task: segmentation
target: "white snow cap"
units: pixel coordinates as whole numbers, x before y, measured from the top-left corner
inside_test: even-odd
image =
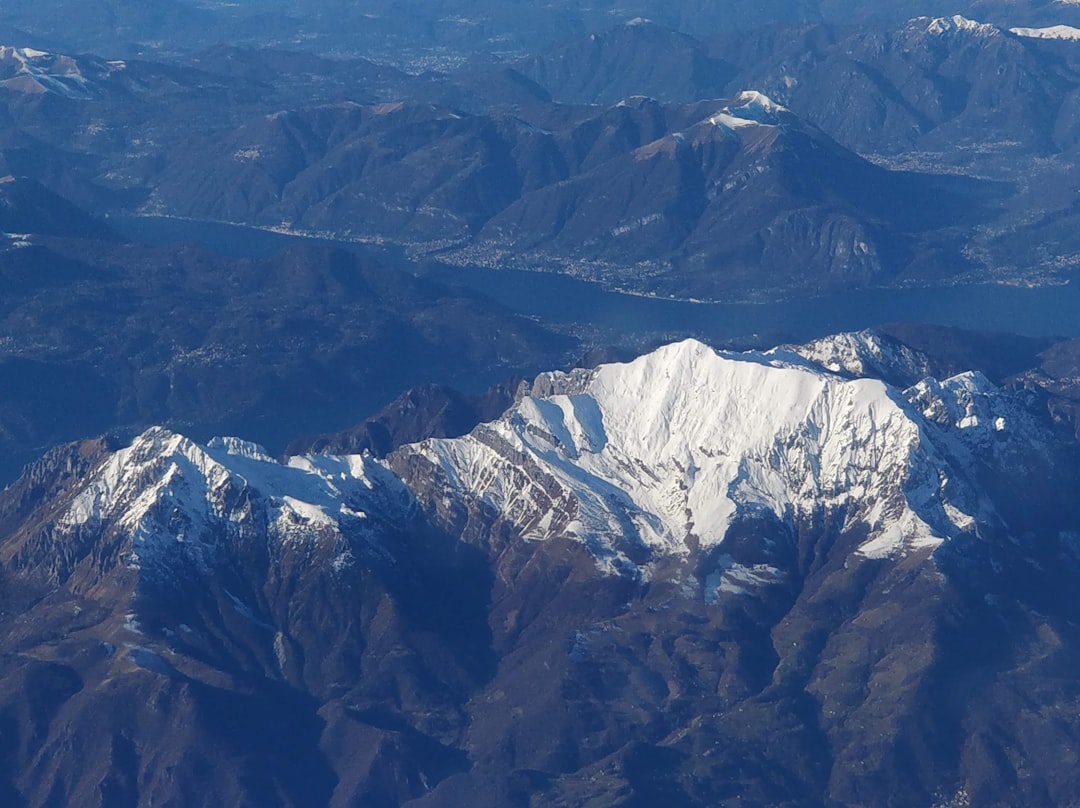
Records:
[[[1018,36],[1030,38],[1068,40],[1080,40],[1080,29],[1065,25],[1057,25],[1044,28],[1011,28],[1010,32]]]
[[[789,526],[823,508],[842,512],[845,526],[864,531],[863,555],[888,556],[931,547],[974,526],[972,498],[953,478],[946,460],[925,438],[919,417],[899,392],[874,379],[844,379],[794,355],[728,354],[691,340],[663,347],[630,363],[602,366],[583,378],[549,374],[550,395],[525,397],[500,420],[463,438],[431,440],[404,450],[422,455],[444,472],[452,487],[485,503],[515,526],[526,539],[541,540],[556,535],[579,539],[612,573],[631,566],[614,545],[616,537],[628,536],[660,554],[680,554],[721,544],[734,523],[763,515]]]
[[[950,17],[918,17],[909,22],[910,27],[923,27],[926,32],[935,35],[941,35],[959,32],[964,32],[972,35],[985,37],[1001,35],[1001,30],[993,25],[970,20],[960,15],[954,15]]]
[[[731,102],[708,119],[710,123],[731,128],[738,128],[754,126],[774,126],[780,123],[780,114],[789,111],[785,108],[762,93],[751,89],[739,93]]]

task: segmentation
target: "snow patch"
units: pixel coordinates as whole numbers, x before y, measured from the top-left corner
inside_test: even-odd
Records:
[[[1010,28],[1010,32],[1018,36],[1030,38],[1066,40],[1080,40],[1080,29],[1062,24],[1043,28]],[[1076,3],[1080,5],[1080,0]]]
[[[780,122],[780,115],[789,111],[762,93],[751,90],[739,93],[733,101],[708,118],[707,122],[715,126],[722,126],[733,129],[757,126],[777,126]]]
[[[720,567],[707,575],[703,589],[705,601],[711,604],[720,602],[724,594],[743,596],[754,594],[761,586],[776,582],[783,576],[779,569],[765,564],[759,564],[747,566],[737,563],[729,556],[722,556],[719,560]]]
[[[948,17],[919,17],[910,21],[909,26],[914,27],[923,27],[926,33],[939,36],[958,33],[965,33],[973,36],[984,37],[998,36],[1003,32],[996,26],[971,20],[960,15],[953,15]]]

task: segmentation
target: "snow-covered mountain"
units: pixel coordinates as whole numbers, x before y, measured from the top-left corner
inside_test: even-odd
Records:
[[[328,547],[334,565],[348,563],[351,551],[348,540],[372,533],[381,520],[402,523],[401,514],[407,511],[408,498],[386,469],[364,456],[293,458],[283,465],[253,444],[230,438],[213,440],[203,448],[183,436],[153,427],[104,463],[57,521],[59,536],[103,532],[116,534],[121,554],[114,560],[166,584],[179,562],[203,571],[214,565],[218,550],[214,543],[235,540],[237,531],[258,529],[271,545],[311,543]]]
[[[960,15],[953,15],[949,17],[919,17],[912,20],[908,23],[908,29],[922,31],[930,34],[942,36],[951,35],[965,35],[979,37],[991,37],[1001,35],[1001,30],[993,25],[969,19]]]
[[[1010,29],[1011,33],[1024,37],[1043,39],[1074,40],[1080,40],[1080,29],[1072,26],[1064,25],[1055,25],[1042,28],[1031,28],[1019,27]]]
[[[103,530],[118,535],[129,567],[157,569],[170,558],[204,556],[208,542],[227,541],[237,525],[256,524],[271,543],[331,542],[336,563],[346,563],[357,535],[373,536],[376,524],[406,531],[422,506],[452,524],[457,514],[510,529],[522,542],[566,539],[583,543],[602,571],[648,580],[654,565],[715,553],[752,525],[777,535],[793,535],[824,523],[836,534],[859,534],[856,555],[873,559],[931,550],[950,538],[1002,531],[993,507],[968,473],[973,449],[1045,440],[1037,424],[979,373],[939,381],[927,378],[904,392],[866,375],[867,366],[856,356],[877,353],[880,364],[909,366],[914,359],[906,353],[887,359],[872,334],[838,336],[795,350],[745,354],[720,353],[693,339],[670,345],[629,363],[539,376],[504,416],[460,438],[427,440],[398,449],[383,462],[367,456],[306,456],[279,462],[255,446],[235,439],[216,440],[204,447],[160,428],[150,429],[98,468],[56,522],[59,534]],[[729,576],[752,575],[725,558]],[[779,576],[783,571],[766,565],[758,573]],[[775,536],[761,539],[765,557]]]
[[[618,548],[618,541],[663,556],[719,547],[740,522],[765,519],[793,531],[826,513],[836,513],[839,530],[865,530],[860,554],[883,557],[933,547],[951,536],[977,529],[976,517],[992,519],[951,464],[948,445],[938,447],[927,435],[924,422],[898,392],[875,380],[842,378],[784,355],[723,355],[694,340],[666,347],[627,365],[608,365],[591,372],[543,376],[526,396],[500,420],[459,439],[429,441],[400,450],[391,464],[416,456],[432,464],[431,478],[443,480],[457,500],[475,499],[512,524],[525,539],[542,539],[554,534],[580,539],[612,570],[635,567]],[[946,407],[954,388],[936,387]]]
[[[715,805],[721,785],[752,805],[802,801],[896,805],[987,803],[1039,804],[1046,792],[1061,804],[1075,796],[1041,732],[1026,736],[1017,698],[1057,715],[1056,745],[1080,737],[1069,688],[1026,689],[1031,676],[1053,683],[1080,658],[1074,575],[1080,574],[1079,514],[1069,486],[1080,477],[1075,439],[1054,430],[1038,391],[1000,389],[977,371],[934,380],[925,355],[871,331],[758,353],[725,353],[692,340],[671,344],[630,362],[538,376],[501,417],[460,438],[429,438],[383,457],[316,454],[278,460],[238,438],[201,444],[157,426],[119,450],[96,441],[52,451],[0,496],[0,711],[35,744],[0,747],[0,786],[35,806],[63,793],[68,803],[87,804],[119,787],[100,772],[121,773],[134,805],[207,791],[234,804],[512,805],[540,792],[551,805],[583,805],[596,795],[678,793],[680,806]],[[1029,774],[1002,792],[1002,763],[943,731],[953,721],[1014,744],[1010,753]],[[913,765],[903,749],[940,749]],[[901,800],[891,784],[918,771]],[[875,378],[918,380],[902,389]],[[35,768],[40,753],[58,768]],[[64,752],[86,742],[86,756]]]
[[[65,54],[56,54],[25,47],[0,46],[0,86],[9,91],[32,94],[52,92],[69,98],[84,99],[92,96],[91,85],[115,72],[125,70],[126,64],[122,61],[107,61],[93,57],[76,58]]]

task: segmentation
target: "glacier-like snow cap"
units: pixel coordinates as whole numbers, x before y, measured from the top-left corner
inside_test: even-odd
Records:
[[[789,112],[786,108],[759,91],[749,90],[738,94],[733,101],[709,118],[710,123],[731,128],[739,128],[751,126],[776,126],[781,123],[780,114]]]
[[[971,20],[960,15],[953,15],[948,17],[919,17],[909,21],[909,27],[915,29],[922,29],[928,34],[940,36],[961,33],[982,37],[998,36],[1003,32],[994,25]]]
[[[1056,25],[1043,28],[1025,28],[1021,27],[1009,29],[1012,34],[1023,37],[1030,38],[1065,40],[1071,40],[1075,41],[1080,40],[1080,29],[1066,25]]]

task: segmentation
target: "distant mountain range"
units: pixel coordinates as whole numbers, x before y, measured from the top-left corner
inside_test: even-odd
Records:
[[[1062,43],[1014,34],[1008,30],[958,16],[916,19],[889,31],[823,25],[765,31],[717,40],[714,51],[742,66],[741,80],[751,81],[807,117],[845,145],[864,153],[951,152],[957,165],[985,163],[992,155],[966,151],[994,149],[1021,154],[1047,154],[1077,146],[1071,126],[1077,95],[1078,55]]]
[[[523,2],[497,3],[486,0],[442,0],[435,4],[421,0],[374,0],[358,7],[329,0],[262,0],[258,2],[212,3],[117,0],[90,5],[64,0],[8,0],[0,14],[5,30],[24,31],[38,47],[73,52],[98,52],[121,58],[157,53],[176,54],[224,43],[261,47],[286,47],[392,59],[415,68],[456,63],[475,53],[500,54],[534,52],[579,34],[605,31],[613,25],[641,18],[696,36],[725,31],[743,31],[779,23],[829,22],[835,24],[893,25],[920,15],[942,16],[958,14],[1007,26],[1080,25],[1080,13],[1074,3],[1051,0],[973,0],[944,4],[910,0],[883,4],[874,0],[736,0],[720,5],[700,0],[575,3],[568,2],[539,7]]]
[[[303,231],[404,242],[417,254],[438,253],[444,260],[557,269],[629,289],[682,297],[716,297],[762,290],[812,290],[912,279],[939,281],[966,268],[952,229],[987,217],[976,194],[987,192],[976,184],[924,176],[894,174],[865,162],[763,95],[749,91],[726,101],[664,107],[648,99],[633,99],[602,109],[543,106],[527,120],[518,117],[469,115],[429,105],[323,106],[262,117],[226,135],[208,137],[169,157],[147,209],[191,218],[279,225]]]
[[[857,286],[988,282],[1059,283],[1070,278],[1079,260],[1076,156],[1080,66],[1072,40],[1037,37],[957,16],[914,19],[887,29],[821,23],[779,26],[698,39],[641,19],[572,38],[535,56],[412,75],[359,58],[341,60],[289,51],[215,47],[173,64],[63,56],[32,49],[4,49],[0,113],[9,123],[0,141],[0,171],[31,177],[87,209],[174,215],[397,243],[413,254],[451,262],[562,271],[627,290],[680,298],[758,299]],[[754,125],[706,124],[723,118]]]

